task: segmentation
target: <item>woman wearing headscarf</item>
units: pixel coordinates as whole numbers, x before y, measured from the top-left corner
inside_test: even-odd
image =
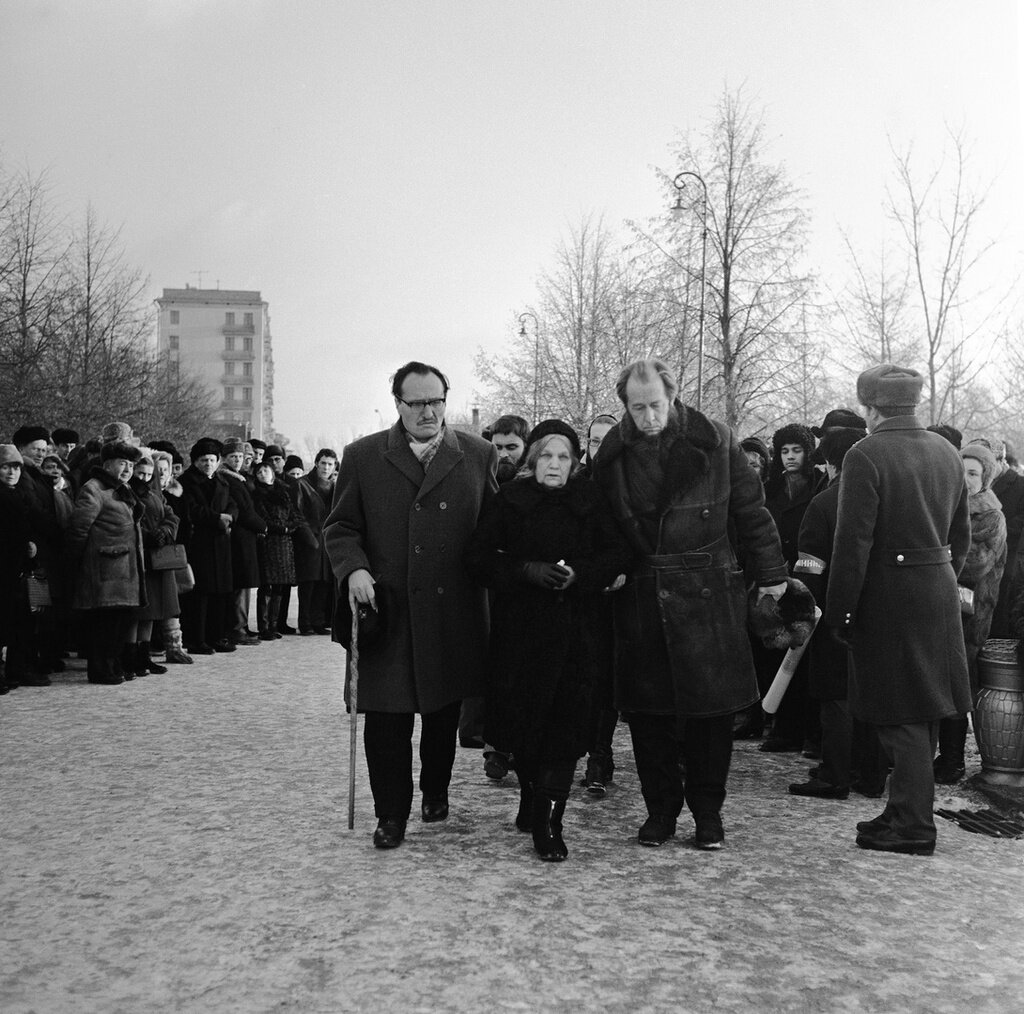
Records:
[[[542,861],[561,861],[568,855],[562,835],[562,819],[577,760],[586,752],[589,734],[591,681],[598,644],[588,619],[585,592],[599,592],[629,567],[632,556],[610,517],[598,488],[579,473],[580,447],[577,434],[568,424],[554,419],[541,422],[530,434],[521,475],[503,486],[485,509],[467,552],[466,565],[474,579],[494,590],[490,650],[490,687],[486,733],[488,741],[511,750],[522,790],[516,827],[532,831],[534,847]]]
[[[963,569],[958,577],[964,634],[972,696],[976,701],[979,689],[977,657],[988,636],[992,623],[1007,555],[1007,529],[1000,502],[990,486],[999,472],[995,455],[982,444],[971,442],[961,450],[967,487],[971,529],[971,544]],[[941,784],[954,784],[965,775],[964,755],[968,723],[967,716],[940,719],[938,754],[934,762],[935,781]]]

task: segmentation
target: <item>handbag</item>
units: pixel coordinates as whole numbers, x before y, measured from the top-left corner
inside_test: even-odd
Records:
[[[44,574],[33,572],[29,572],[25,577],[25,585],[29,604],[31,611],[36,612],[52,605],[52,601],[48,581]]]
[[[149,569],[154,571],[177,570],[188,566],[188,561],[186,551],[183,545],[175,543],[154,548],[149,551]]]
[[[195,580],[193,571],[190,564],[186,563],[184,567],[174,569],[173,573],[176,581],[177,591],[180,594],[193,590],[195,586]]]

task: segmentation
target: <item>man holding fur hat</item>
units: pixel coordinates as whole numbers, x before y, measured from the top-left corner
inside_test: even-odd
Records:
[[[844,459],[825,621],[851,649],[849,695],[852,715],[877,726],[880,741],[893,766],[887,805],[877,818],[857,824],[857,845],[866,849],[923,855],[932,854],[935,844],[933,759],[941,718],[968,713],[971,701],[957,582],[971,542],[967,489],[960,458],[948,441],[928,431],[914,413],[923,387],[923,376],[914,370],[883,363],[859,375],[856,394],[865,408],[869,435],[850,449]]]

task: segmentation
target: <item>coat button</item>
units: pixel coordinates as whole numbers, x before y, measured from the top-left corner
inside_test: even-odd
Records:
[[[417,501],[414,505],[414,509],[419,512],[422,508],[422,507],[421,503]]]
[[[670,593],[666,590],[662,590],[658,592],[660,599],[669,599]]]
[[[706,508],[701,511],[701,518],[706,519],[710,516],[711,511]]]
[[[444,591],[443,587],[438,586],[437,590],[437,594],[441,595]]]
[[[702,589],[700,594],[703,599],[710,599],[712,596],[712,591],[708,588]]]
[[[903,554],[898,554],[896,557],[896,561],[900,563],[904,562],[905,558]]]
[[[422,547],[418,545],[417,544],[414,548],[414,553],[419,555],[422,551]]]
[[[439,503],[439,507],[442,511],[447,509],[447,503],[443,501]]]

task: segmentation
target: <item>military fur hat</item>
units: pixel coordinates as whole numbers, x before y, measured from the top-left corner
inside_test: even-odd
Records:
[[[226,456],[226,455],[234,453],[244,453],[244,449],[245,445],[243,441],[238,439],[227,439],[222,446],[222,455]]]
[[[865,406],[886,407],[913,407],[920,403],[924,379],[918,371],[889,364],[880,364],[861,373],[857,381],[857,394],[859,402]]]
[[[222,453],[223,446],[220,441],[209,437],[204,437],[197,441],[190,450],[190,461],[194,462],[200,457],[211,454],[220,457]]]
[[[752,633],[762,641],[766,648],[782,650],[803,645],[812,634],[814,628],[815,600],[807,586],[797,579],[791,577],[786,579],[787,589],[778,602],[768,594],[758,599],[758,586],[752,587],[748,597],[748,624]]]
[[[50,442],[50,433],[44,426],[22,426],[12,435],[12,443],[19,448],[24,447],[33,442],[40,440]]]
[[[80,443],[80,437],[78,432],[69,428],[56,428],[51,435],[51,439],[54,444],[76,444]]]
[[[132,428],[129,424],[122,422],[113,422],[106,425],[101,432],[101,439],[103,443],[122,442],[127,442],[131,440],[133,436],[133,432]]]
[[[122,459],[134,463],[140,460],[142,452],[132,444],[121,441],[106,442],[101,449],[100,456],[102,462],[118,459]]]

